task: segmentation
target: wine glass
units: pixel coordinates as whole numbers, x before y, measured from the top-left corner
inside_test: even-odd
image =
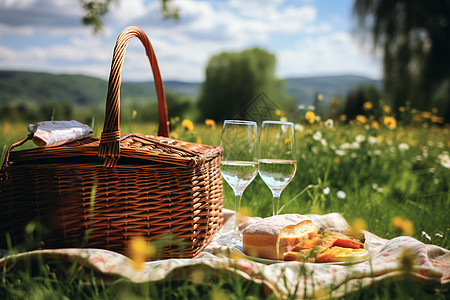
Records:
[[[235,197],[235,211],[236,215],[232,240],[235,245],[241,241],[241,235],[238,228],[239,222],[239,215],[241,198],[245,189],[252,181],[256,176],[258,171],[257,150],[257,122],[236,120],[225,120],[223,127],[221,141],[221,146],[223,150],[220,169],[223,177],[233,190]]]
[[[281,193],[294,176],[296,171],[297,162],[295,152],[295,144],[294,125],[292,122],[270,121],[263,121],[261,131],[259,147],[259,173],[262,179],[272,192],[273,196],[273,215],[277,215],[279,211],[279,200]]]

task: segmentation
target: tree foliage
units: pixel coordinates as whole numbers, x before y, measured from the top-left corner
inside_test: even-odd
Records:
[[[81,5],[85,13],[82,19],[83,24],[88,26],[92,26],[94,32],[100,32],[103,27],[103,18],[107,13],[112,3],[119,3],[119,0],[80,0]],[[159,0],[161,5],[161,13],[164,19],[172,19],[179,20],[179,11],[178,7],[173,6],[172,3],[173,0]]]
[[[450,92],[450,0],[431,1],[427,0],[355,0],[353,9],[358,21],[359,33],[364,34],[370,31],[374,46],[382,49],[384,56],[383,60],[385,88],[392,101],[394,109],[404,106],[409,101],[412,107],[424,110],[429,109],[432,104],[431,99],[441,92],[446,87]],[[447,106],[450,101],[447,96]]]
[[[239,116],[245,108],[259,93],[263,92],[270,97],[274,95],[277,84],[275,77],[275,71],[276,59],[274,55],[260,48],[255,48],[239,52],[224,52],[214,56],[210,59],[206,68],[206,78],[203,84],[199,101],[199,109],[202,118],[212,118],[216,120],[222,120],[226,118],[235,118]]]

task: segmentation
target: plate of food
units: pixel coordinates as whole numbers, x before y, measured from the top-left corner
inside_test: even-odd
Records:
[[[233,247],[233,251],[251,260],[266,264],[270,264],[291,261],[298,261],[308,263],[328,264],[337,265],[351,265],[363,262],[369,260],[369,254],[361,240],[341,233],[323,229],[322,230],[307,217],[296,214],[284,214],[263,219],[251,224],[244,229],[242,233],[243,237],[242,244]]]

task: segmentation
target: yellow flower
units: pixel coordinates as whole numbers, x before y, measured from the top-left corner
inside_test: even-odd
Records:
[[[400,106],[399,109],[400,112],[405,112],[405,110],[406,110],[404,106]]]
[[[317,97],[318,100],[321,101],[323,100],[323,95],[322,94],[318,94]]]
[[[442,124],[444,123],[444,118],[442,117],[436,116],[432,116],[431,119],[432,122]]]
[[[384,105],[383,107],[383,111],[386,113],[390,113],[391,109],[388,105]]]
[[[356,118],[357,121],[363,124],[367,123],[367,118],[363,115],[357,115]]]
[[[340,116],[340,120],[342,121],[346,121],[347,119],[347,115],[343,114]]]
[[[310,111],[308,111],[307,113],[306,111],[305,118],[310,124],[314,123],[315,119],[316,116],[314,112]]]
[[[133,121],[135,119],[137,115],[137,111],[135,109],[134,111],[133,109],[132,116]]]
[[[216,124],[214,120],[212,119],[206,119],[205,121],[205,125],[213,130],[216,128]]]
[[[283,110],[279,109],[276,109],[275,114],[278,116],[283,116],[284,114]]]
[[[192,132],[194,130],[194,126],[192,122],[193,121],[191,121],[187,119],[185,119],[184,121],[183,119],[181,126],[187,131]]]
[[[371,103],[373,102],[367,101],[363,104],[363,109],[366,111],[368,111],[373,109],[373,104]]]
[[[399,216],[397,216],[392,219],[392,223],[393,227],[399,230],[403,235],[407,235],[410,236],[414,234],[414,230],[413,225],[411,221],[403,218]]]
[[[395,129],[397,124],[396,123],[396,119],[393,117],[385,117],[384,120],[384,125],[388,128],[392,130],[393,129]]]
[[[424,110],[421,114],[423,118],[425,118],[430,119],[432,116],[433,115],[429,112],[425,111]]]
[[[379,127],[380,127],[378,122],[376,121],[374,121],[371,123],[371,127],[374,129],[379,129]]]
[[[202,140],[200,136],[197,136],[196,141],[197,144],[201,144],[202,142]]]
[[[132,238],[129,244],[129,255],[132,261],[133,265],[133,267],[137,270],[141,270],[144,268],[144,264],[150,256],[151,257],[154,253],[154,249],[146,242],[144,237],[140,236],[137,236]]]
[[[286,145],[290,145],[292,142],[292,138],[286,138],[284,141],[284,142]]]

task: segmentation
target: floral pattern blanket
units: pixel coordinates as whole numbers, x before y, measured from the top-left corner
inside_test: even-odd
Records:
[[[63,249],[39,250],[15,255],[14,260],[34,258],[54,259],[55,255],[70,262],[77,261],[83,262],[84,267],[94,268],[100,276],[115,278],[121,276],[137,283],[152,281],[175,280],[189,280],[196,284],[200,280],[203,269],[223,277],[224,271],[236,274],[246,280],[263,285],[268,294],[273,294],[279,298],[289,294],[301,298],[320,298],[339,297],[386,279],[404,276],[412,276],[427,287],[450,284],[450,251],[434,245],[425,244],[411,237],[402,236],[389,240],[377,236],[364,230],[366,248],[370,254],[369,260],[350,266],[292,262],[283,262],[271,264],[263,264],[238,255],[228,243],[234,221],[234,212],[226,209],[226,222],[210,244],[195,259],[171,259],[146,262],[143,268],[137,270],[131,260],[124,255],[101,249]],[[308,215],[316,224],[323,228],[348,229],[349,225],[342,215],[334,213],[323,215]],[[414,257],[414,264],[405,265],[405,252]],[[12,259],[7,256],[0,259],[0,266],[6,267]]]

